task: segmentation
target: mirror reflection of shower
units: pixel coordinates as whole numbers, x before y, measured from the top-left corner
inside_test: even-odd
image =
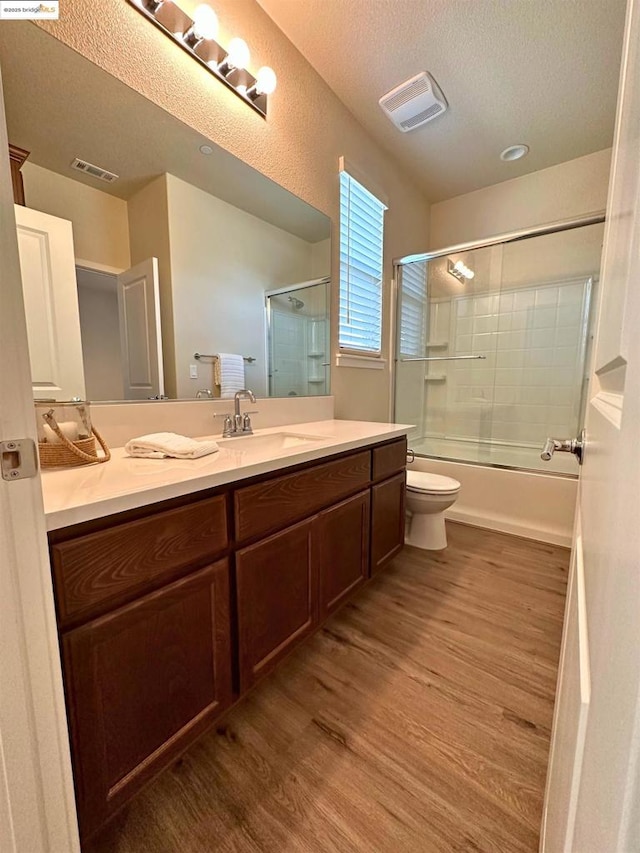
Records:
[[[269,396],[314,396],[330,394],[329,345],[329,278],[325,278],[269,290],[265,295],[266,299],[268,336]]]

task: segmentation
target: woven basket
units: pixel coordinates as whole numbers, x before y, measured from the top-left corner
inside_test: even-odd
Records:
[[[106,461],[105,456],[99,459],[94,436],[69,443],[73,444],[73,450],[62,444],[56,444],[45,442],[38,443],[41,468],[76,466],[92,464],[84,457],[88,456],[92,457],[92,462]],[[83,453],[81,457],[77,452]]]
[[[41,468],[68,467],[107,462],[111,459],[111,455],[105,441],[96,429],[92,427],[92,435],[87,438],[70,441],[60,429],[53,415],[51,411],[42,416],[45,421],[56,434],[61,443],[43,442],[39,440],[38,444]],[[104,456],[97,456],[96,439],[103,451]]]

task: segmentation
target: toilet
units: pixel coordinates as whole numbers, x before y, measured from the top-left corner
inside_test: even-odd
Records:
[[[449,477],[425,472],[407,471],[406,501],[409,517],[407,534],[405,540],[407,545],[428,550],[441,550],[447,547],[444,511],[454,504],[458,496],[461,485],[458,481]]]

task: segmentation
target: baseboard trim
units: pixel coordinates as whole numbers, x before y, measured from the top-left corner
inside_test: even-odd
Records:
[[[445,512],[446,519],[471,526],[509,534],[524,538],[568,548],[572,546],[572,536],[549,529],[542,529],[525,525],[514,523],[504,518],[498,518],[490,516],[483,516],[473,513],[453,509]]]

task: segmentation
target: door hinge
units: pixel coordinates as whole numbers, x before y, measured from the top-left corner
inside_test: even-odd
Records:
[[[38,458],[34,441],[28,438],[0,441],[0,453],[2,478],[7,481],[11,481],[35,477],[38,471]]]

